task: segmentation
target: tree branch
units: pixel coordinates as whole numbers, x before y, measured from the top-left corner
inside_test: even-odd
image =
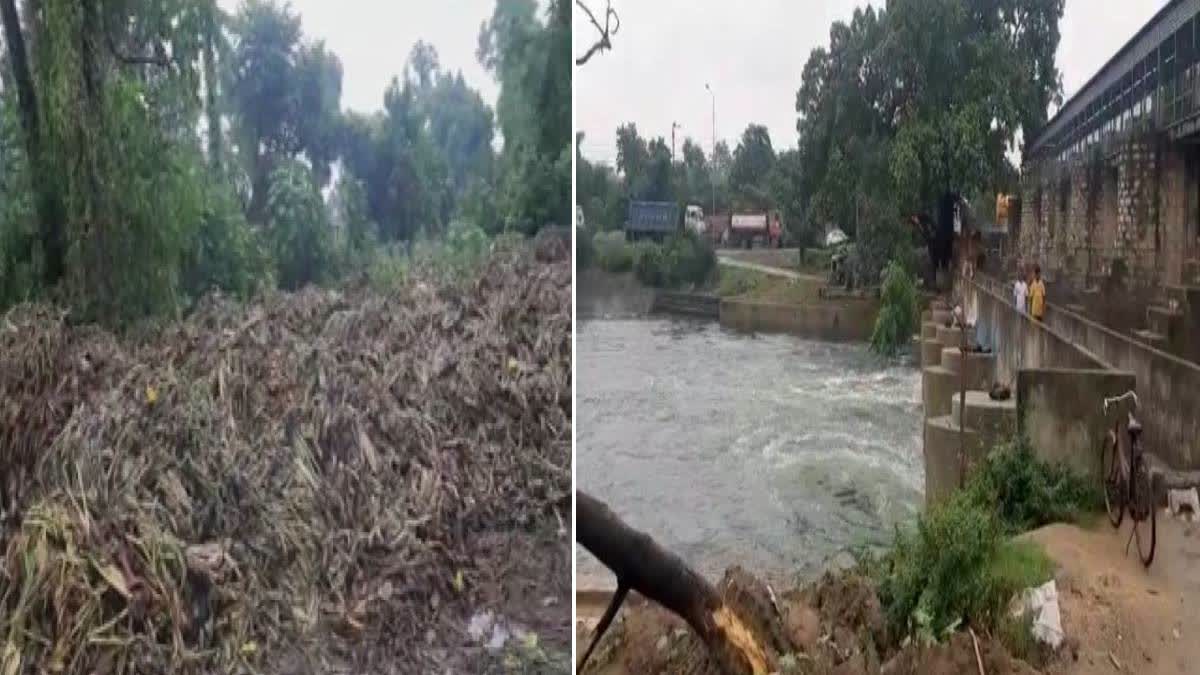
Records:
[[[167,57],[160,42],[155,44],[153,56],[137,55],[130,55],[122,53],[118,48],[114,39],[111,34],[106,34],[106,40],[109,50],[114,58],[126,65],[153,65],[161,67],[168,67],[171,63],[171,59]]]
[[[604,14],[604,26],[602,27],[593,12],[580,0],[575,0],[576,4],[586,15],[599,34],[599,38],[583,55],[576,59],[576,65],[584,65],[594,55],[598,52],[611,49],[611,37],[618,33],[620,26],[620,21],[616,11],[611,6],[611,0],[606,0],[606,6]]]
[[[730,675],[765,675],[774,670],[776,654],[738,614],[706,579],[686,565],[679,557],[663,549],[646,534],[629,527],[604,503],[581,491],[576,491],[576,540],[617,576],[618,591],[597,628],[597,633],[584,657],[588,657],[630,589],[670,610],[686,621],[706,646],[723,673]]]

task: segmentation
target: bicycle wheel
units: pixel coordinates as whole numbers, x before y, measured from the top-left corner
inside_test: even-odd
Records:
[[[1102,462],[1101,473],[1106,510],[1110,522],[1114,528],[1119,528],[1123,520],[1126,493],[1121,471],[1119,453],[1119,445],[1116,434],[1110,430],[1103,439],[1101,451]]]
[[[1153,561],[1156,544],[1156,506],[1150,472],[1144,461],[1139,456],[1134,465],[1133,501],[1137,508],[1131,507],[1131,515],[1134,521],[1135,537],[1140,558],[1144,566],[1148,567]]]

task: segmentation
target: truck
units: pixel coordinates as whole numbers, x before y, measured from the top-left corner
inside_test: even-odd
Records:
[[[633,241],[644,239],[651,239],[660,241],[679,230],[679,208],[675,202],[630,201],[628,219],[625,224],[626,240]]]
[[[752,247],[755,241],[761,241],[764,245],[774,248],[780,248],[782,244],[782,224],[779,212],[771,212],[732,214],[730,225],[726,239],[729,244],[736,247],[740,246],[748,249]]]
[[[699,206],[695,204],[686,206],[684,222],[685,228],[694,233],[699,235],[703,235],[707,229],[703,209]]]

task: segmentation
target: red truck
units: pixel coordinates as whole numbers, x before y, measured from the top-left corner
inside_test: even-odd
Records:
[[[758,213],[740,214],[735,213],[724,221],[725,227],[718,235],[718,241],[726,245],[737,247],[751,248],[757,240],[763,245],[773,248],[782,248],[783,229],[781,215],[776,211]]]

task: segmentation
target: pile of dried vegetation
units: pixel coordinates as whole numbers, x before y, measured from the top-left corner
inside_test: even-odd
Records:
[[[0,505],[0,673],[409,672],[433,666],[451,644],[439,629],[460,622],[494,571],[479,555],[478,542],[547,530],[567,561],[570,481],[570,258],[498,251],[471,277],[454,284],[413,278],[387,294],[363,287],[269,295],[247,305],[210,296],[185,320],[129,337],[71,324],[63,314],[47,306],[18,306],[0,318]],[[569,600],[558,603],[564,629],[569,631]]]

